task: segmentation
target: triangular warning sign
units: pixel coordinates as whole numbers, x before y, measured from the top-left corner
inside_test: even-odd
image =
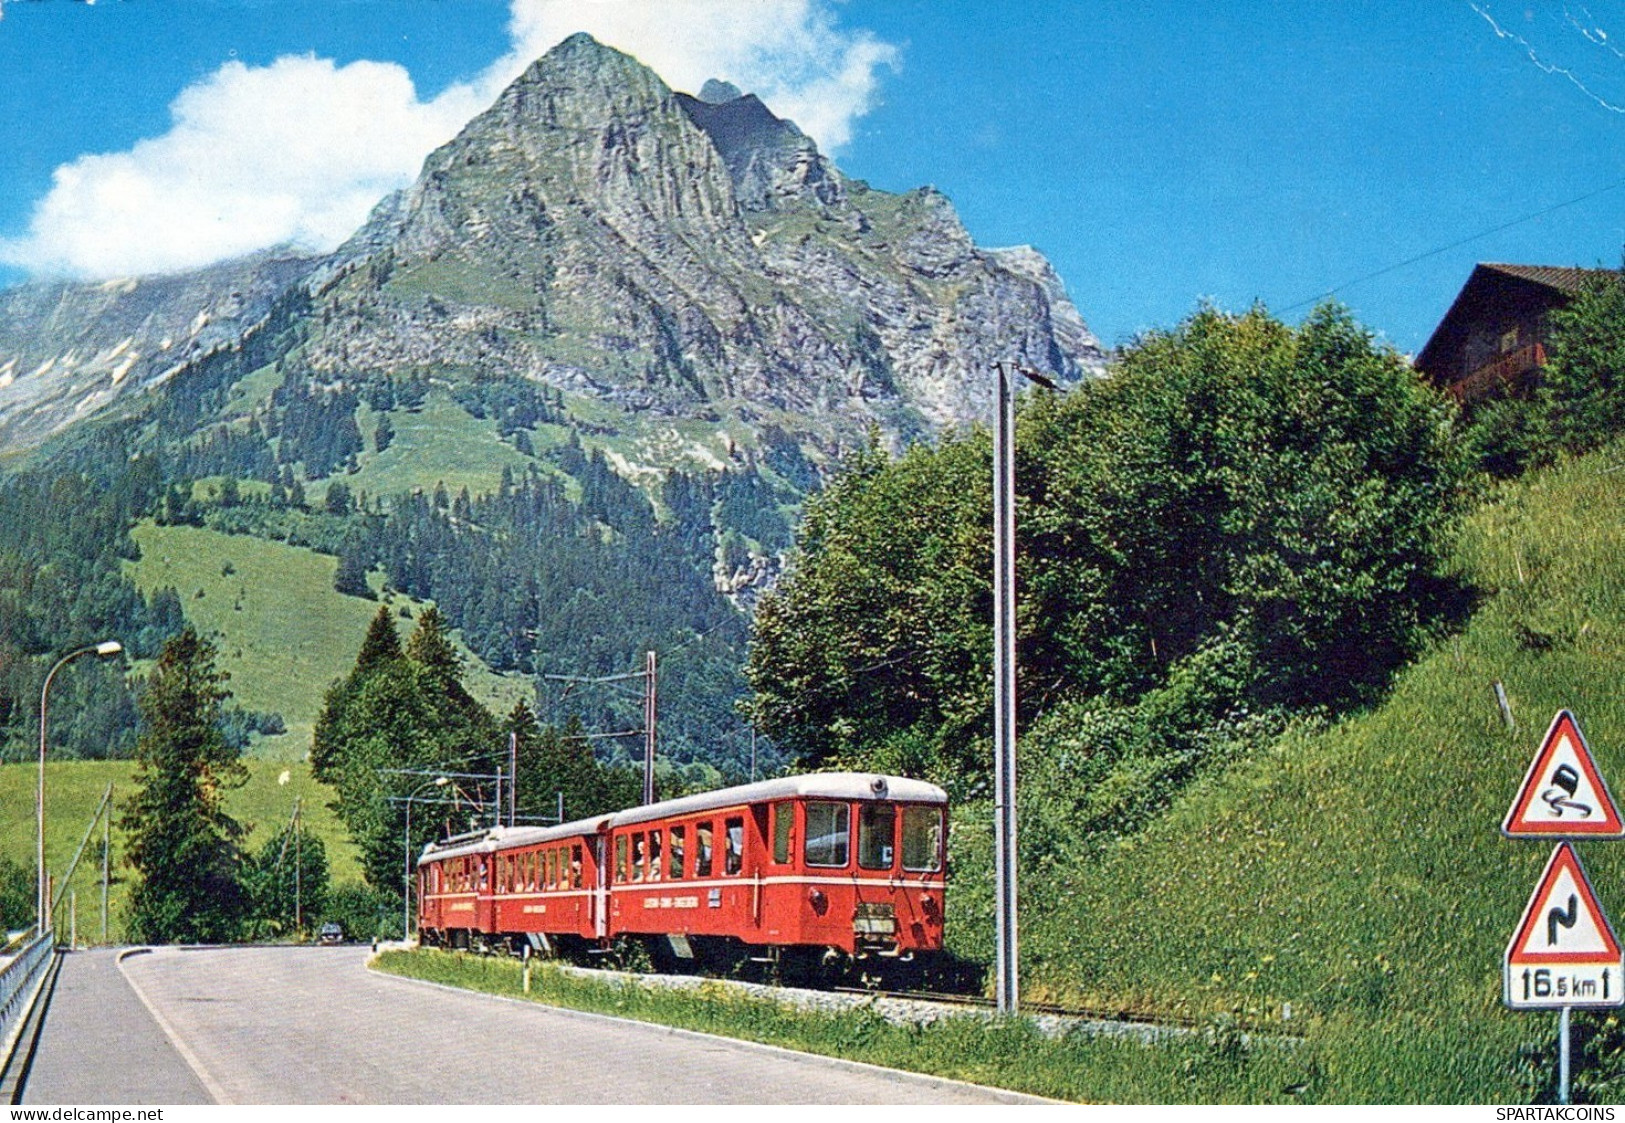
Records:
[[[1507,964],[1516,966],[1597,964],[1618,965],[1622,959],[1621,948],[1571,845],[1563,841],[1554,850],[1507,949]]]
[[[1501,828],[1508,837],[1562,837],[1625,838],[1625,824],[1572,714],[1565,709],[1556,715],[1529,769]]]

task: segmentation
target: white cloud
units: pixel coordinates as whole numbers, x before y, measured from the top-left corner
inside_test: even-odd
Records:
[[[392,63],[358,62],[341,67],[313,56],[285,56],[262,68],[231,62],[183,91],[171,105],[172,128],[123,152],[83,156],[55,170],[51,191],[35,206],[26,236],[0,241],[0,261],[40,274],[100,277],[186,269],[287,242],[315,250],[330,250],[356,229],[379,198],[414,179],[426,154],[451,137],[529,63],[566,37],[582,30],[643,60],[675,88],[696,91],[708,77],[722,78],[759,95],[829,150],[848,141],[854,119],[872,107],[881,69],[897,65],[897,49],[865,32],[840,30],[827,0],[574,0],[511,0],[511,52],[470,83],[453,86],[431,101],[421,101],[405,68]]]

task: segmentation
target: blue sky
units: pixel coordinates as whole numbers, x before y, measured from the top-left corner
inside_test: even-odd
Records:
[[[1625,4],[1494,0],[1070,3],[924,0],[666,0],[662,5],[581,0],[0,0],[0,285],[52,273],[105,276],[182,266],[291,237],[317,244],[341,238],[373,198],[411,177],[424,153],[485,104],[522,63],[572,31],[585,30],[646,60],[679,89],[715,74],[754,90],[816,135],[847,173],[891,190],[931,183],[946,192],[982,245],[1034,244],[1052,259],[1086,319],[1108,345],[1177,321],[1204,299],[1238,310],[1257,300],[1294,321],[1313,297],[1335,288],[1361,319],[1405,351],[1418,349],[1476,260],[1618,265],[1625,235]]]

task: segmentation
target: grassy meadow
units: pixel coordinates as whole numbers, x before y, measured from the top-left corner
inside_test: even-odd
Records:
[[[1500,1001],[1503,950],[1552,847],[1544,842],[1506,840],[1498,828],[1556,710],[1573,710],[1606,778],[1625,791],[1625,701],[1617,687],[1625,655],[1625,447],[1618,446],[1506,487],[1466,522],[1459,565],[1484,598],[1470,625],[1405,671],[1384,704],[1324,729],[1305,728],[1199,783],[1147,829],[1099,862],[1060,876],[1022,917],[1029,994],[1209,1017],[1235,1016],[1252,1026],[1300,1031],[1324,1051],[1319,1080],[1331,1100],[1521,1102],[1536,1094],[1551,1072],[1527,1058],[1551,1049],[1557,1014],[1505,1011]],[[1604,908],[1625,922],[1625,847],[1594,841],[1578,847]],[[1517,726],[1508,730],[1492,691],[1503,682]],[[1609,1085],[1586,1094],[1625,1099],[1625,1088]]]
[[[227,811],[248,830],[243,845],[254,852],[288,823],[297,798],[304,828],[324,842],[332,885],[361,880],[358,853],[330,808],[333,791],[311,777],[306,763],[248,758],[248,783],[226,794]],[[120,943],[132,871],[124,864],[125,834],[118,826],[122,798],[131,792],[135,765],[128,761],[65,761],[46,764],[46,863],[56,877],[64,871],[90,826],[107,785],[112,784],[114,805],[109,931],[109,942]],[[37,764],[0,765],[0,855],[33,870],[37,843],[35,796],[38,773]],[[78,934],[81,943],[100,943],[101,827],[98,823],[69,887],[78,897]],[[66,896],[58,924],[67,931]]]

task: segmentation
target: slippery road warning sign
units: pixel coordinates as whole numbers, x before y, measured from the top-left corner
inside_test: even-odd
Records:
[[[1618,1006],[1625,1002],[1621,975],[1625,968],[1625,956],[1571,845],[1564,841],[1555,848],[1506,950],[1504,977],[1504,1004],[1515,1009]]]
[[[1625,824],[1572,714],[1565,709],[1556,715],[1501,828],[1507,837],[1576,837],[1617,839],[1625,836]]]

